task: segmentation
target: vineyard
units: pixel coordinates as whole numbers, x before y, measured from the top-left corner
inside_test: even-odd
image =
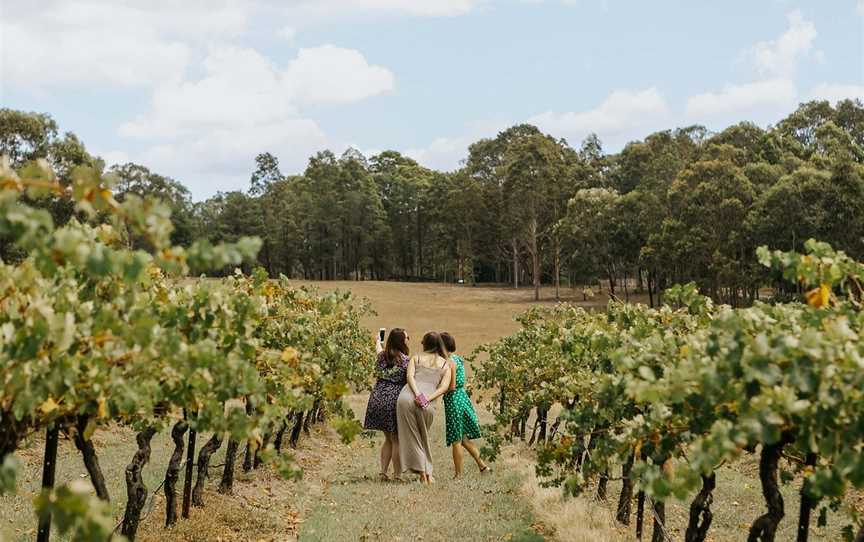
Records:
[[[201,506],[211,456],[225,444],[228,448],[218,491],[230,495],[241,454],[244,471],[268,462],[285,477],[299,474],[288,453],[282,452],[285,439],[293,446],[310,425],[327,418],[347,441],[361,430],[340,399],[350,390],[365,386],[373,356],[359,319],[367,308],[349,295],[289,287],[286,280],[267,280],[266,273],[234,274],[219,280],[183,280],[207,270],[232,268],[255,256],[261,243],[252,237],[217,245],[202,241],[185,248],[171,245],[170,210],[159,200],[130,196],[118,202],[110,190],[115,180],[86,167],[75,168],[69,184],[59,182],[44,160],[14,171],[5,159],[0,169],[0,235],[24,255],[16,264],[0,264],[0,493],[16,492],[19,462],[14,452],[33,434],[44,433],[43,490],[33,503],[38,517],[38,541],[48,540],[52,525],[74,540],[134,539],[150,489],[145,487],[141,474],[151,455],[150,443],[157,432],[169,432],[175,446],[164,475],[165,527],[189,515],[190,506]],[[134,429],[138,448],[125,467],[126,503],[122,519],[117,525],[110,514],[109,496],[93,433],[114,424]],[[97,496],[86,482],[53,487],[60,435],[75,441]],[[59,203],[74,205],[75,218],[57,228],[45,207]],[[199,448],[195,436],[205,433],[214,435]]]
[[[715,489],[721,467],[755,453],[765,511],[752,511],[747,541],[772,541],[785,513],[780,485],[803,479],[797,527],[797,542],[807,541],[811,523],[824,524],[829,516],[843,518],[845,540],[864,541],[860,512],[848,503],[849,492],[864,488],[864,314],[864,265],[823,243],[808,241],[805,254],[759,250],[758,257],[779,283],[799,285],[805,303],[757,303],[748,308],[719,307],[689,284],[666,290],[666,305],[656,308],[611,301],[606,311],[591,312],[567,304],[523,313],[519,332],[480,349],[489,356],[478,360],[476,377],[488,408],[496,413],[495,438],[489,439],[487,452],[495,454],[503,442],[521,438],[536,447],[536,470],[547,484],[561,486],[571,495],[591,493],[601,500],[609,500],[608,487],[613,480],[622,482],[615,515],[618,523],[630,527],[635,510],[635,535],[642,540],[646,518],[653,524],[651,542],[672,540],[665,526],[665,503],[673,499],[690,501],[685,542],[709,541]]]

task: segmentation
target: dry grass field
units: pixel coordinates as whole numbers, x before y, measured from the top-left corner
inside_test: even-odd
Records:
[[[380,436],[363,437],[343,446],[329,429],[319,426],[310,438],[303,440],[295,453],[306,474],[298,483],[281,480],[266,469],[238,475],[237,494],[229,499],[214,492],[219,475],[214,471],[204,509],[193,509],[192,518],[164,531],[164,503],[161,493],[152,498],[139,540],[226,541],[230,540],[393,541],[481,540],[607,542],[634,540],[633,531],[621,531],[612,519],[609,506],[586,498],[564,500],[558,489],[542,488],[534,475],[529,451],[523,445],[508,446],[489,474],[481,475],[466,455],[466,477],[452,482],[450,451],[444,444],[443,411],[439,409],[433,429],[433,450],[437,481],[431,488],[414,483],[384,483],[377,479]],[[349,289],[358,296],[369,300],[376,314],[364,318],[371,335],[380,327],[406,327],[414,348],[427,330],[447,330],[456,337],[460,353],[470,353],[475,347],[517,330],[514,316],[533,304],[532,290],[415,283],[364,282],[307,283],[325,290]],[[709,540],[717,542],[746,539],[746,527],[763,510],[755,463],[749,459],[720,471],[715,498],[715,520]],[[0,499],[0,540],[33,540],[35,523],[28,502],[38,489],[41,439],[35,437],[21,455],[26,464],[19,495]],[[134,437],[127,429],[115,428],[97,433],[98,448],[112,496],[115,515],[120,516],[125,500],[123,469],[134,451]],[[152,490],[161,482],[170,452],[168,435],[156,435],[151,463],[144,470],[145,481]],[[78,456],[69,442],[62,442],[58,474],[59,483],[86,476]],[[787,517],[781,524],[778,540],[793,540],[798,505],[797,484],[784,487]],[[682,539],[688,503],[669,503],[669,530],[675,540]],[[580,292],[561,290],[564,298],[592,307],[604,307],[608,298],[602,294],[584,303]],[[810,540],[838,540],[838,523],[832,521],[828,530],[814,530]],[[367,395],[358,393],[348,400],[357,417],[363,418]],[[553,304],[553,290],[543,289],[543,304]],[[490,421],[489,413],[480,410],[481,421]],[[211,463],[222,464],[223,449]],[[610,484],[610,495],[617,496],[617,484]]]

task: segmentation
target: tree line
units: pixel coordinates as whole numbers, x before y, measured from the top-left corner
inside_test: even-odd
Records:
[[[202,238],[218,244],[254,234],[264,241],[257,262],[271,274],[310,279],[465,281],[532,285],[538,298],[541,284],[574,285],[603,281],[613,293],[628,295],[633,288],[647,293],[653,306],[669,285],[692,281],[715,300],[736,305],[749,305],[772,278],[757,263],[755,246],[800,251],[806,238],[824,239],[858,259],[864,255],[864,104],[859,100],[844,100],[833,106],[825,100],[806,103],[773,126],[765,128],[744,121],[715,133],[697,125],[656,132],[626,145],[619,153],[606,153],[597,135],[588,136],[577,148],[524,123],[469,145],[467,158],[455,172],[434,171],[393,150],[367,158],[352,148],[340,156],[326,150],[311,157],[302,175],[284,175],[273,153],[258,154],[247,190],[222,193],[198,203],[181,183],[136,164],[113,165],[108,172],[117,180],[118,199],[129,193],[160,196],[171,202],[175,229],[171,238],[180,245]],[[59,137],[57,125],[48,115],[0,110],[0,153],[9,154],[14,166],[42,156],[49,160],[61,180],[70,167],[82,163],[103,167],[71,132]],[[50,211],[61,224],[73,211],[60,206]],[[0,243],[0,257],[9,258],[9,247]]]

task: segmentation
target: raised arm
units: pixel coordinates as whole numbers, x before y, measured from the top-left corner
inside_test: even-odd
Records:
[[[430,402],[433,401],[445,393],[449,389],[451,380],[451,376],[453,372],[451,368],[451,364],[447,362],[445,372],[437,389],[427,398]]]
[[[384,347],[378,335],[376,333],[376,355],[379,354],[384,351]]]

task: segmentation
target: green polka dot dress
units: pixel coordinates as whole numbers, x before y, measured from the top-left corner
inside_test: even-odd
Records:
[[[464,387],[465,379],[464,362],[458,355],[450,355],[456,367],[456,389],[448,392],[443,396],[445,409],[446,427],[446,440],[447,446],[460,442],[463,438],[476,439],[481,438],[480,426],[473,406]]]

